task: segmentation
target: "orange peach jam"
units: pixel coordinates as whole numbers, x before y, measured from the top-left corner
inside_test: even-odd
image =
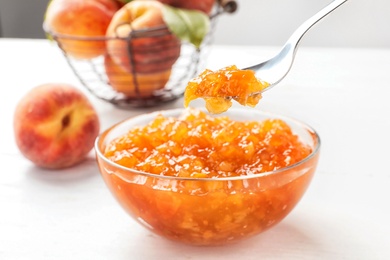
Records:
[[[269,84],[256,78],[254,71],[250,70],[240,70],[234,65],[216,71],[206,70],[197,77],[191,80],[187,85],[184,96],[184,106],[187,107],[192,100],[199,98],[204,98],[207,110],[211,113],[221,113],[227,111],[232,105],[231,99],[235,100],[242,105],[246,105],[252,107],[256,106],[261,98],[261,91],[269,85]]]
[[[307,157],[313,149],[301,143],[288,125],[280,119],[271,119],[259,122],[240,122],[224,117],[215,117],[195,109],[187,109],[178,118],[158,116],[147,125],[130,129],[127,134],[111,141],[104,150],[105,157],[121,165],[138,170],[151,173],[152,176],[142,175],[112,166],[104,161],[99,163],[104,179],[124,209],[135,219],[155,233],[169,239],[189,244],[206,246],[232,243],[258,234],[277,224],[291,211],[301,198],[309,184],[314,172],[317,157],[311,157],[295,167],[273,174],[258,174],[260,173],[286,167]],[[186,179],[171,179],[164,176],[180,176]],[[245,176],[241,178],[222,179],[230,176]]]
[[[286,123],[279,119],[269,119],[259,122],[247,122],[234,121],[225,116],[213,117],[197,109],[187,109],[179,118],[158,116],[146,126],[138,127],[129,130],[127,134],[112,141],[105,150],[105,157],[121,165],[137,170],[160,175],[196,178],[213,178],[251,175],[274,170],[288,166],[304,159],[311,153],[311,148],[301,143]]]

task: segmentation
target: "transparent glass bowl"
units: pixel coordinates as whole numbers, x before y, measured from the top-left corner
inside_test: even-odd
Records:
[[[299,137],[301,141],[308,145],[312,148],[312,153],[303,160],[293,165],[274,171],[245,177],[207,178],[197,179],[162,176],[133,170],[117,164],[105,158],[103,154],[107,144],[117,137],[124,134],[131,128],[137,125],[144,125],[154,119],[158,113],[168,116],[179,116],[184,109],[163,110],[138,116],[125,120],[104,131],[96,140],[95,147],[98,164],[102,176],[109,189],[119,203],[129,215],[141,224],[155,233],[168,239],[194,245],[207,246],[222,245],[239,241],[261,233],[274,226],[287,216],[300,200],[308,187],[315,171],[319,157],[320,145],[320,139],[315,130],[304,123],[290,118],[256,110],[240,109],[231,109],[224,114],[233,120],[257,120],[261,121],[268,118],[279,118],[285,121]]]

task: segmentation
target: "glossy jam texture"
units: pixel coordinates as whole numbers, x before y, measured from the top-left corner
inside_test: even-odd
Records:
[[[232,105],[232,99],[245,106],[249,106],[253,107],[257,105],[262,96],[260,92],[269,85],[269,84],[256,78],[254,71],[250,70],[240,70],[234,65],[214,71],[207,69],[198,76],[189,82],[186,88],[184,96],[184,106],[188,107],[190,102],[198,98],[203,98],[205,101],[205,105],[208,111],[215,114],[227,111]]]
[[[225,116],[213,117],[199,110],[193,109],[187,109],[185,113],[178,118],[158,116],[146,126],[130,129],[128,133],[110,143],[105,152],[105,156],[118,164],[134,169],[159,175],[200,178],[214,178],[251,175],[283,168],[302,160],[311,153],[310,147],[302,144],[286,123],[279,119],[268,119],[261,122],[246,122],[234,121]]]
[[[121,169],[99,158],[99,165],[103,176],[110,189],[124,209],[137,221],[155,233],[169,239],[193,245],[210,246],[236,242],[263,232],[281,221],[294,207],[302,197],[312,178],[318,158],[318,153],[295,166],[274,174],[258,174],[263,172],[283,168],[302,160],[311,154],[311,148],[303,144],[283,120],[273,119],[257,122],[238,122],[225,117],[214,117],[194,109],[188,109],[178,118],[170,118],[158,116],[146,126],[133,128],[126,134],[112,141],[106,146],[105,155],[108,159],[124,166],[154,174],[148,176]],[[160,175],[190,177],[185,179],[168,179]],[[225,180],[220,177],[245,176],[238,179]]]

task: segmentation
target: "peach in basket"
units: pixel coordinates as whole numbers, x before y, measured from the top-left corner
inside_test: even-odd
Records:
[[[192,108],[160,111],[133,117],[117,124],[103,132],[96,140],[95,147],[99,168],[106,184],[117,200],[130,216],[153,232],[168,239],[194,245],[209,246],[236,242],[256,235],[274,226],[287,216],[300,200],[308,187],[315,171],[319,157],[320,141],[318,134],[307,125],[293,119],[255,110],[231,109],[222,116],[212,116],[199,109]]]

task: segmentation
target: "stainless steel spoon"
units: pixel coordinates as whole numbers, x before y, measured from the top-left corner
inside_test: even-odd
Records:
[[[319,21],[347,1],[348,0],[335,0],[329,4],[314,15],[297,28],[290,37],[282,48],[280,52],[276,55],[270,59],[263,62],[262,63],[245,68],[246,69],[255,71],[257,77],[261,80],[269,83],[270,85],[261,91],[263,92],[269,89],[277,84],[287,75],[291,68],[299,45],[300,41],[308,30]]]

